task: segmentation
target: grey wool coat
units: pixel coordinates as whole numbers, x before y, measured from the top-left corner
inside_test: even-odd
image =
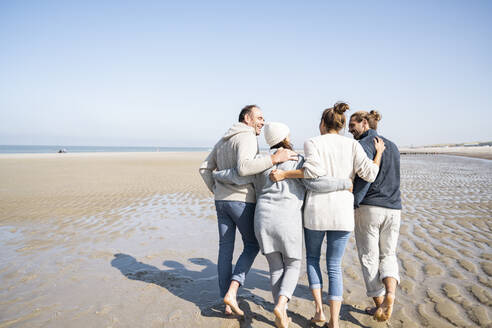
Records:
[[[268,176],[273,169],[292,170],[303,168],[304,158],[299,154],[299,159],[295,161],[288,161],[277,165],[258,174],[252,176],[240,177],[236,169],[229,169],[212,172],[214,179],[221,182],[241,185],[250,183],[254,184],[257,200],[254,221],[255,234],[263,254],[268,254],[274,252],[279,252],[285,257],[297,259],[302,259],[302,247],[303,233],[302,210],[306,189],[321,192],[329,192],[348,189],[353,185],[350,179],[340,179],[326,176],[315,179],[288,179],[278,182],[272,182]]]

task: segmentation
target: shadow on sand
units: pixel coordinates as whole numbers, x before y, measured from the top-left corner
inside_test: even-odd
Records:
[[[119,270],[123,275],[132,280],[137,280],[157,285],[168,290],[170,293],[194,304],[200,309],[202,317],[215,317],[238,320],[240,327],[250,327],[253,319],[274,326],[274,322],[261,314],[253,312],[248,301],[253,303],[269,312],[273,311],[274,305],[260,296],[253,294],[251,290],[256,288],[270,292],[269,272],[252,268],[248,275],[247,280],[240,293],[238,300],[240,307],[245,313],[244,318],[236,316],[227,316],[223,314],[224,308],[222,300],[218,298],[217,267],[212,261],[204,258],[191,258],[187,260],[193,264],[203,266],[202,270],[197,271],[189,270],[180,262],[168,260],[162,264],[170,269],[162,270],[154,266],[137,261],[132,255],[118,253],[114,255],[111,265]],[[352,316],[351,312],[364,313],[350,305],[342,304],[341,319],[365,328],[357,319]],[[314,327],[307,318],[289,310],[289,315],[295,323],[302,327]],[[307,286],[298,284],[294,296],[312,301],[311,292]]]
[[[140,262],[130,255],[120,253],[114,255],[111,265],[116,268],[125,276],[129,279],[136,280],[154,284],[166,289],[172,294],[195,304],[200,310],[202,316],[209,317],[215,317],[238,320],[240,327],[250,327],[253,319],[264,322],[272,326],[275,323],[262,315],[251,311],[250,304],[245,299],[260,306],[273,309],[273,305],[261,297],[254,295],[249,291],[249,287],[245,285],[238,299],[240,307],[245,313],[244,318],[236,316],[227,316],[223,314],[224,308],[222,300],[218,299],[217,269],[215,264],[209,260],[204,258],[191,258],[188,261],[194,264],[204,266],[203,270],[197,271],[188,270],[183,264],[176,261],[164,261],[162,264],[170,269],[162,270],[154,266]],[[255,288],[269,289],[268,272],[252,269],[248,275],[248,279],[255,282]]]

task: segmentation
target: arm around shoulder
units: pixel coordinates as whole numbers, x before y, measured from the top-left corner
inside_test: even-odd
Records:
[[[369,182],[373,182],[376,178],[379,171],[379,166],[373,162],[373,160],[368,157],[366,153],[362,147],[358,142],[354,141],[353,151],[354,155],[354,169],[356,174],[362,179]]]
[[[247,135],[241,138],[237,148],[237,171],[240,176],[244,176],[253,175],[261,172],[273,166],[270,156],[257,156],[258,152],[258,145],[256,137],[252,133],[251,135]]]
[[[255,177],[254,175],[246,176],[243,177],[238,174],[237,169],[226,169],[224,170],[216,171],[212,172],[214,180],[222,183],[229,184],[242,185],[249,184],[254,182]]]
[[[308,139],[304,144],[305,161],[303,166],[304,170],[303,174],[304,178],[311,178],[311,179],[326,175],[327,173],[323,166],[317,147],[312,139]]]
[[[352,181],[349,179],[341,179],[333,177],[324,176],[313,179],[303,179],[301,180],[305,187],[309,190],[321,193],[325,193],[337,191],[348,190],[352,188]]]

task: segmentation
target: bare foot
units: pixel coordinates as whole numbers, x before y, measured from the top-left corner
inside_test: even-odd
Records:
[[[227,315],[232,315],[233,313],[231,307],[228,305],[225,306],[224,314]]]
[[[226,309],[228,305],[232,311],[238,315],[243,316],[244,314],[244,313],[239,307],[235,295],[230,295],[230,293],[227,293],[224,298],[224,302],[226,305]]]
[[[286,311],[286,309],[279,306],[276,306],[274,309],[275,321],[276,326],[279,328],[286,328],[288,327],[290,322],[291,322],[291,318],[288,317]]]
[[[392,314],[395,297],[394,293],[387,293],[383,302],[379,308],[376,311],[374,315],[374,319],[381,322],[389,320]]]
[[[331,328],[336,328],[340,327],[338,325],[338,322],[336,326],[335,326],[334,322],[330,320],[329,322],[325,323],[324,327]]]
[[[371,315],[371,316],[375,314],[375,313],[379,307],[368,307],[365,309],[365,313]]]
[[[313,323],[322,323],[326,322],[326,318],[324,314],[324,312],[316,312],[315,315],[309,320]]]

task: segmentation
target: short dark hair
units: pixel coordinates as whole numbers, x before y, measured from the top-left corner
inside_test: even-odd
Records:
[[[239,122],[244,122],[244,119],[246,115],[250,114],[254,107],[255,108],[260,108],[256,105],[246,105],[241,111],[239,115]]]

